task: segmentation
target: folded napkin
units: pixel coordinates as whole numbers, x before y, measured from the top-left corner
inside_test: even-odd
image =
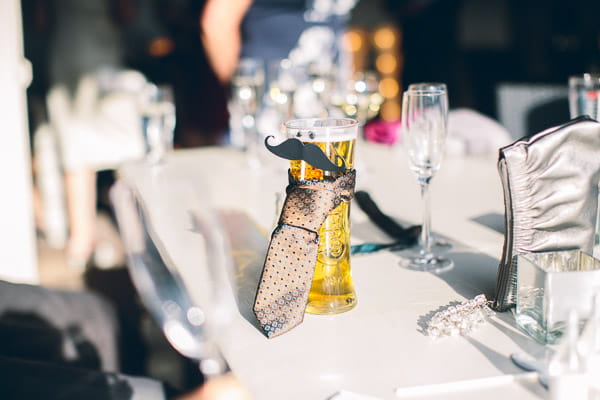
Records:
[[[600,123],[587,117],[581,117],[563,125],[543,131],[529,138],[525,138],[501,149],[498,165],[504,191],[506,232],[502,256],[498,271],[494,307],[501,312],[515,305],[517,270],[515,256],[522,253],[579,249],[591,254],[593,248],[598,204],[598,184],[600,177]]]
[[[450,110],[448,114],[448,133],[446,141],[446,152],[450,154],[477,154],[495,152],[501,147],[509,144],[512,140],[509,131],[495,120],[471,109],[461,108]],[[371,121],[365,125],[365,138],[372,142],[392,145],[401,139],[400,121],[387,122],[383,121]]]
[[[510,144],[512,140],[509,132],[499,123],[493,119],[473,110],[464,108],[450,110],[448,114],[448,133],[446,143],[447,154],[477,154],[495,152],[501,147]]]

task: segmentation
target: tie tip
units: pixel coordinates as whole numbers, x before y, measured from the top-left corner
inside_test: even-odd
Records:
[[[277,337],[289,331],[300,324],[303,318],[299,320],[286,320],[284,316],[280,316],[279,318],[271,319],[266,316],[262,311],[255,312],[258,323],[263,334],[269,339]]]

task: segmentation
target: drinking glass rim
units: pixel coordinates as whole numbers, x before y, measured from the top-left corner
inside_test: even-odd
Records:
[[[409,95],[428,96],[438,95],[448,93],[444,90],[440,89],[412,89],[404,91],[403,96]]]
[[[284,123],[288,137],[297,137],[304,141],[331,141],[334,139],[336,141],[356,139],[357,135],[357,128],[359,124],[357,120],[349,118],[301,118],[289,120]],[[312,133],[317,133],[317,135],[312,137],[304,137],[303,132]],[[317,121],[325,123],[320,126],[315,126]],[[294,129],[297,132],[289,132]],[[333,123],[331,126],[329,123]]]
[[[409,84],[407,90],[412,92],[415,91],[447,91],[447,87],[446,83],[442,82],[414,82],[416,83]],[[411,86],[421,86],[425,87],[429,86],[429,88],[411,88]]]
[[[297,129],[327,128],[332,129],[344,129],[358,124],[357,120],[350,118],[341,118],[327,117],[325,118],[300,118],[288,120],[284,124],[286,128]],[[325,121],[323,122],[343,121],[343,124],[329,125],[315,126],[313,123],[317,121]]]

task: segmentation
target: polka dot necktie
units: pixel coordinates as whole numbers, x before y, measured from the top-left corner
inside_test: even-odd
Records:
[[[317,258],[319,238],[318,231],[329,214],[342,202],[350,202],[354,193],[356,171],[352,170],[337,178],[330,180],[293,181],[287,189],[287,195],[278,224],[272,235],[257,292],[254,305],[255,315],[268,338],[276,337],[288,331],[302,322],[307,302]]]

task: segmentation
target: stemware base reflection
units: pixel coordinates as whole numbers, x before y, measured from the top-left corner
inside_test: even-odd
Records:
[[[408,261],[402,265],[409,269],[421,271],[442,272],[453,267],[453,262],[446,258],[437,256],[432,248],[434,241],[431,231],[430,186],[431,179],[440,167],[445,148],[445,139],[447,131],[447,118],[448,106],[447,91],[435,88],[421,90],[409,90],[403,93],[402,112],[402,128],[403,144],[407,151],[410,169],[415,174],[421,190],[422,210],[422,224],[418,250],[420,251],[416,256],[408,257]]]
[[[439,273],[447,271],[454,267],[454,263],[451,259],[433,254],[427,254],[417,249],[407,249],[399,252],[402,258],[400,266],[407,269],[418,271]]]
[[[433,235],[432,239],[433,243],[433,252],[435,253],[438,251],[450,250],[453,246],[451,242],[445,239]]]

